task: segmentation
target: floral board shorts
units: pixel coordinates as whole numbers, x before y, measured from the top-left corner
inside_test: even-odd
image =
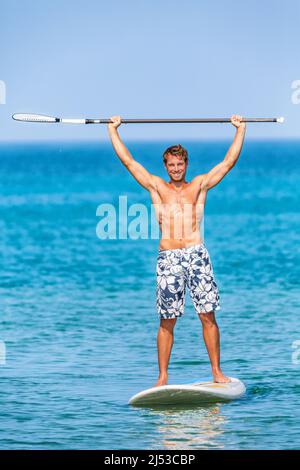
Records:
[[[193,304],[197,313],[206,313],[220,309],[218,288],[214,278],[213,270],[208,251],[203,243],[188,248],[165,250],[160,250],[158,255],[156,271],[157,281],[157,298],[156,302],[158,315],[163,319],[168,319],[180,317],[184,314],[184,310],[186,286],[188,287]]]

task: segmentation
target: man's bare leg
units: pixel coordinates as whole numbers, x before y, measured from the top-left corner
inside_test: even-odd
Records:
[[[157,337],[158,360],[159,368],[159,377],[156,386],[166,385],[168,380],[168,366],[171,354],[172,347],[174,342],[174,338],[173,331],[177,318],[172,319],[161,319]]]
[[[215,319],[215,316],[213,310],[212,312],[199,314],[199,317],[202,323],[203,329],[203,336],[208,354],[210,359],[213,377],[215,382],[223,383],[226,382],[230,382],[230,378],[226,377],[222,372],[220,366],[220,338],[219,329]]]

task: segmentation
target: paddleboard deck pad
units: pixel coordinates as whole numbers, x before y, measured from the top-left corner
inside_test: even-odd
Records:
[[[168,385],[150,388],[146,390],[142,391],[131,397],[129,401],[129,405],[140,406],[170,405],[177,404],[184,405],[208,403],[225,402],[242,397],[246,391],[245,385],[238,378],[229,378],[232,380],[228,383],[202,382],[197,382],[189,384],[175,385]]]

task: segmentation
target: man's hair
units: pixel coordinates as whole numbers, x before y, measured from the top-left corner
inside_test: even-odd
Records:
[[[188,153],[186,149],[179,144],[178,145],[174,145],[167,148],[164,153],[163,155],[163,159],[164,163],[166,163],[168,154],[176,156],[181,156],[185,162],[187,161],[188,157]]]

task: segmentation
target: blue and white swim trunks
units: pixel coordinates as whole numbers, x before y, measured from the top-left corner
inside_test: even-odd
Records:
[[[157,298],[156,302],[158,315],[163,319],[168,319],[180,317],[184,314],[184,310],[186,286],[188,287],[192,301],[197,313],[206,313],[220,309],[218,288],[214,278],[213,270],[208,251],[203,243],[191,247],[178,249],[164,250],[160,250],[158,255],[156,272],[157,278]]]

